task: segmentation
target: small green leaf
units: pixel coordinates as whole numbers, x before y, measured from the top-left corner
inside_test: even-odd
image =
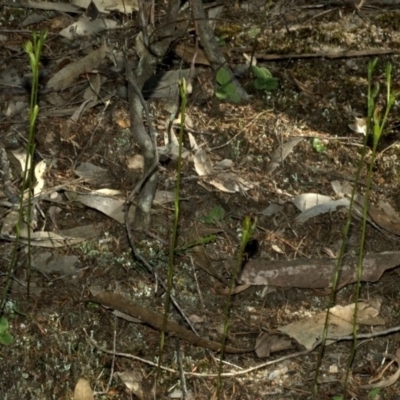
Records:
[[[231,80],[230,74],[226,68],[223,67],[218,70],[216,77],[217,82],[222,86],[224,86],[228,84]]]
[[[223,100],[227,99],[228,96],[229,95],[225,93],[225,92],[221,90],[217,90],[215,94],[216,96],[219,100]]]
[[[278,88],[278,79],[276,78],[270,78],[265,82],[265,86],[266,86],[265,90],[270,91],[274,90]]]
[[[9,345],[13,343],[13,338],[11,334],[7,332],[4,332],[4,333],[0,335],[0,344],[7,345]]]
[[[266,90],[266,83],[264,81],[257,79],[254,82],[254,87],[258,90]]]
[[[266,80],[272,77],[272,75],[270,71],[266,68],[262,67],[252,66],[252,71],[256,78],[260,80]]]
[[[231,95],[235,93],[236,91],[236,86],[232,83],[230,83],[222,87],[222,89],[226,94]]]
[[[320,139],[316,138],[314,138],[312,142],[312,145],[315,151],[319,153],[322,153],[326,151],[326,146],[322,143]]]
[[[241,99],[241,98],[239,94],[235,92],[235,93],[229,95],[230,102],[231,101],[235,103],[240,103]]]
[[[0,319],[0,335],[7,331],[9,327],[8,320],[3,316],[1,316]]]

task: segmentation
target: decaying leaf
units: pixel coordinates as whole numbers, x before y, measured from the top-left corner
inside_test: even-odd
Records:
[[[43,160],[42,160],[35,166],[34,171],[36,182],[34,189],[34,195],[36,196],[40,194],[44,188],[45,184],[45,179],[44,181],[43,177],[46,171],[47,166],[45,161]]]
[[[206,176],[210,175],[214,173],[214,171],[211,160],[203,148],[199,148],[194,155],[194,163],[195,169],[198,175],[201,176]]]
[[[251,259],[247,261],[242,271],[239,282],[243,284],[260,285],[322,289],[330,288],[332,284],[332,277],[337,263],[337,259],[328,259],[323,259],[270,260],[262,259]],[[369,254],[364,257],[361,281],[374,282],[378,281],[385,271],[396,267],[400,265],[400,252],[382,252],[384,253]],[[349,284],[357,281],[357,269],[358,257],[345,257],[342,264],[338,281],[337,289]]]
[[[63,275],[68,275],[76,273],[76,269],[74,265],[78,260],[79,258],[76,256],[71,255],[53,254],[49,252],[42,252],[35,255],[32,259],[32,266],[41,271],[47,274],[53,274],[55,273]]]
[[[73,399],[76,400],[94,400],[94,395],[90,385],[88,381],[84,378],[79,378],[74,390],[74,395]]]
[[[313,317],[300,320],[279,328],[279,331],[285,333],[307,349],[311,349],[316,341],[322,337],[324,327],[326,318],[326,312],[315,314]],[[329,310],[328,331],[328,337],[337,337],[350,335],[353,331],[353,323],[355,303],[343,307],[338,305]],[[358,302],[357,324],[363,324],[363,320],[368,320],[368,325],[381,325],[385,324],[385,320],[378,316],[379,310],[370,304],[363,302]],[[369,318],[371,312],[374,314],[374,323]],[[332,344],[333,340],[327,340],[326,345]]]
[[[90,72],[94,69],[98,67],[105,57],[108,49],[105,43],[101,47],[81,59],[69,64],[54,75],[47,83],[47,88],[55,90],[63,90],[72,85],[75,80],[83,73]]]
[[[221,172],[216,175],[214,173],[214,168],[208,155],[203,148],[199,148],[196,152],[193,158],[196,171],[198,175],[207,178],[204,180],[224,192],[233,193],[242,191],[246,191],[254,187],[253,184],[243,178],[232,172]],[[231,163],[225,161],[225,165],[232,165]],[[225,166],[224,163],[219,166]]]
[[[24,173],[26,165],[29,167],[31,164],[31,160],[29,160],[27,164],[26,160],[27,158],[27,153],[25,149],[21,148],[20,149],[13,151],[8,154],[10,161],[13,165],[15,169],[19,172],[20,176],[22,177]]]
[[[87,15],[83,14],[78,20],[78,21],[63,29],[59,34],[64,37],[70,40],[76,39],[77,37],[81,37],[92,36],[102,31],[107,30],[115,29],[118,25],[116,21],[109,19],[100,19],[90,20]]]
[[[83,162],[76,167],[74,171],[76,175],[84,181],[88,182],[95,185],[103,185],[111,183],[113,180],[108,170],[104,168],[99,167],[91,163]]]
[[[250,190],[255,186],[252,183],[232,172],[227,172],[223,173],[220,173],[207,181],[220,190],[224,192],[232,193],[239,192],[244,192]]]
[[[138,10],[138,0],[93,0],[99,12],[106,14],[110,13],[112,11],[118,11],[121,13],[130,14],[133,12]],[[91,0],[73,0],[72,4],[82,8],[87,9],[90,4]]]
[[[55,248],[74,245],[95,237],[99,235],[101,231],[100,226],[102,225],[94,225],[90,224],[90,225],[81,226],[74,228],[61,231],[57,233],[45,231],[32,232],[29,239],[26,237],[22,236],[19,241],[24,244],[30,244],[30,246],[41,247]]]
[[[280,351],[287,350],[293,347],[290,339],[286,335],[278,334],[270,334],[264,331],[256,340],[255,350],[256,354],[259,358],[264,358],[269,357],[272,353]]]
[[[94,101],[98,100],[99,95],[101,86],[101,79],[100,74],[96,73],[93,77],[89,77],[89,85],[85,91],[83,95],[83,99],[85,100]]]
[[[102,194],[97,191],[89,192],[86,194],[80,194],[70,191],[65,191],[65,194],[68,200],[79,202],[86,206],[97,210],[108,216],[121,224],[125,223],[125,199],[117,198]],[[174,193],[166,191],[157,191],[153,203],[155,205],[162,205],[174,201]],[[129,218],[134,219],[135,211],[135,207],[131,206],[129,212]]]
[[[173,70],[162,73],[154,76],[148,80],[145,84],[143,88],[143,93],[146,98],[174,98],[179,95],[179,81],[184,79],[188,82],[192,81],[201,71],[200,69],[182,69],[180,70]]]
[[[367,221],[388,232],[400,236],[400,216],[392,206],[388,202],[381,200],[378,206],[372,204],[368,204],[368,210]],[[362,215],[362,210],[365,205],[365,198],[356,192],[355,195],[352,213],[354,216],[359,217]],[[338,181],[333,181],[332,186],[335,192],[339,196],[351,196],[353,188],[348,184],[341,185]]]
[[[343,206],[348,208],[350,204],[350,199],[346,198],[342,198],[337,200],[333,200],[328,196],[326,196],[314,193],[305,193],[295,197],[292,201],[298,209],[302,211],[296,218],[296,222],[301,224],[312,218],[317,216],[323,214],[336,211],[339,206]]]
[[[270,174],[275,171],[275,169],[279,167],[279,165],[283,162],[293,149],[296,145],[302,141],[302,138],[294,138],[285,143],[284,144],[279,146],[274,152],[271,158],[271,160],[266,169],[266,174]]]
[[[144,392],[142,384],[142,375],[137,371],[131,370],[127,370],[123,372],[115,372],[114,374],[115,376],[120,378],[127,388],[127,389],[139,399],[144,399]]]
[[[355,122],[348,125],[350,129],[357,133],[360,133],[364,135],[365,136],[366,135],[367,123],[367,119],[365,118],[359,118],[354,116]]]
[[[201,48],[197,48],[193,45],[186,43],[178,42],[172,49],[178,57],[182,58],[186,63],[190,64],[194,61],[195,65],[202,65],[209,66],[210,62],[204,52]]]

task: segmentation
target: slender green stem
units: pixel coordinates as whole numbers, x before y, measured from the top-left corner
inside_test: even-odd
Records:
[[[237,255],[236,260],[230,281],[228,297],[225,308],[224,317],[224,324],[222,341],[220,358],[219,363],[217,385],[217,398],[220,398],[222,387],[222,381],[221,377],[223,365],[223,360],[225,352],[226,343],[228,335],[229,327],[230,314],[232,303],[232,293],[237,281],[237,277],[241,266],[243,262],[243,257],[245,250],[246,245],[253,235],[256,227],[256,220],[251,220],[250,216],[245,216],[242,227],[242,236],[239,251]]]
[[[17,251],[20,244],[19,241],[21,234],[21,229],[25,221],[27,228],[28,250],[27,287],[28,296],[29,296],[31,263],[30,243],[31,231],[30,227],[31,219],[31,209],[33,186],[33,163],[35,148],[35,137],[36,123],[39,112],[39,107],[37,103],[39,82],[39,69],[40,57],[43,45],[46,38],[47,32],[41,32],[39,38],[36,32],[32,32],[32,41],[28,41],[24,46],[25,51],[27,52],[32,73],[32,85],[30,97],[29,126],[28,139],[24,172],[23,178],[20,191],[20,199],[18,217],[18,222],[16,226],[16,238],[14,247],[5,285],[3,291],[0,311],[3,311],[7,294],[9,289],[10,279],[17,261]],[[28,186],[28,203],[26,209],[26,216],[23,215],[25,211],[23,206],[26,186]]]
[[[370,189],[372,181],[372,171],[376,156],[377,146],[384,130],[392,106],[398,93],[391,93],[391,79],[392,67],[389,63],[386,68],[386,104],[383,119],[381,115],[381,111],[376,105],[376,99],[379,93],[380,87],[377,81],[373,87],[373,72],[377,64],[377,58],[368,64],[368,81],[367,104],[368,113],[367,122],[367,130],[360,162],[356,173],[355,184],[353,188],[346,223],[343,232],[343,237],[342,244],[332,280],[332,292],[329,301],[322,338],[321,346],[317,364],[314,382],[314,397],[318,398],[318,390],[317,386],[318,376],[322,360],[328,332],[329,310],[335,303],[335,293],[342,263],[346,248],[346,242],[351,224],[351,217],[357,188],[366,155],[367,145],[368,138],[372,136],[373,142],[372,155],[368,170],[367,181],[367,186],[363,208],[363,215],[357,269],[357,282],[355,290],[355,308],[353,324],[353,330],[354,340],[346,374],[345,384],[347,384],[350,368],[355,356],[357,342],[356,338],[357,322],[357,315],[358,309],[357,304],[360,293],[360,285],[362,273],[366,232],[369,198],[370,200]]]
[[[169,251],[169,264],[167,282],[167,288],[166,299],[164,309],[164,315],[159,348],[158,370],[159,372],[161,363],[165,340],[165,335],[169,312],[170,304],[170,298],[172,287],[174,272],[175,252],[179,220],[180,204],[180,193],[181,181],[182,159],[183,137],[184,132],[186,107],[187,102],[186,81],[183,79],[180,84],[181,106],[180,121],[179,144],[179,148],[177,170],[177,181],[175,190],[174,207],[174,222]]]

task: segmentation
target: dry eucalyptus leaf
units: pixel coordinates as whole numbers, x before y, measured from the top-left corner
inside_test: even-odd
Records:
[[[125,200],[107,196],[90,193],[86,194],[78,194],[74,192],[70,191],[66,191],[65,194],[67,198],[71,201],[77,201],[86,206],[97,210],[108,216],[121,224],[125,223],[125,212],[124,210]],[[135,212],[135,207],[130,207],[129,214],[129,218],[134,218]]]
[[[64,37],[70,40],[76,39],[78,37],[82,37],[91,36],[97,34],[102,31],[107,30],[115,29],[119,24],[115,21],[110,19],[98,18],[100,19],[90,20],[84,13],[78,20],[78,21],[63,29],[59,34]]]
[[[45,174],[47,167],[47,163],[43,160],[42,159],[35,167],[34,172],[36,180],[36,183],[34,189],[34,195],[36,196],[40,194],[44,188],[45,184],[45,180],[43,179],[43,175]]]
[[[86,56],[81,59],[69,64],[54,75],[47,83],[47,88],[55,90],[61,90],[65,89],[73,84],[76,79],[82,74],[89,72],[98,67],[104,59],[108,51],[106,44],[103,44],[101,47]],[[101,21],[100,19],[95,21]]]
[[[278,329],[279,331],[284,332],[306,348],[311,349],[316,341],[322,336],[326,318],[326,313],[322,312],[315,315],[310,318],[306,318],[287,325]],[[355,304],[353,303],[346,306],[335,306],[329,310],[328,331],[328,337],[335,337],[346,336],[352,333],[353,329],[353,323]],[[357,324],[365,324],[364,319],[371,325],[371,315],[374,319],[374,325],[381,325],[386,322],[381,318],[377,318],[380,310],[376,309],[371,305],[365,302],[359,302],[358,307],[360,314],[357,319]],[[329,339],[326,344],[328,345],[334,343]]]
[[[94,101],[98,99],[100,91],[101,85],[101,81],[100,74],[96,73],[93,77],[89,77],[89,85],[85,91],[83,95],[83,99],[85,100]]]
[[[271,160],[266,169],[266,174],[270,174],[275,171],[275,169],[279,167],[279,166],[286,158],[297,144],[301,142],[304,139],[300,138],[296,138],[290,140],[282,145],[279,146],[274,152],[272,156]]]
[[[26,151],[23,147],[19,149],[8,153],[9,159],[12,164],[17,171],[19,172],[21,177],[23,176],[26,164],[29,167],[31,159],[26,163],[27,156]]]
[[[144,399],[144,392],[142,384],[142,376],[138,371],[130,370],[126,370],[128,371],[120,372],[115,372],[114,375],[120,378],[125,385],[131,393],[135,395],[138,399]]]
[[[251,182],[247,181],[243,178],[232,172],[227,172],[225,173],[220,173],[211,179],[210,178],[209,183],[216,187],[223,192],[232,193],[249,190],[255,186]]]
[[[88,381],[84,378],[79,378],[74,390],[74,395],[73,400],[94,400],[94,396],[93,391]]]
[[[79,259],[77,256],[70,256],[58,254],[54,254],[49,252],[45,252],[35,255],[32,259],[32,266],[41,271],[47,274],[51,274],[55,273],[63,275],[68,275],[76,273],[77,271],[74,265]]]
[[[367,125],[367,120],[366,118],[362,118],[354,117],[355,121],[354,123],[348,125],[350,129],[357,133],[360,133],[364,135],[365,137],[366,133]]]
[[[231,169],[233,166],[233,161],[230,159],[225,159],[217,163],[214,167],[217,170],[224,170]]]
[[[205,176],[213,174],[214,170],[210,159],[204,149],[200,148],[199,148],[194,155],[194,163],[195,169],[198,175],[201,176]]]
[[[74,171],[77,176],[85,181],[87,181],[90,183],[99,185],[102,184],[112,183],[113,179],[108,170],[97,166],[91,163],[82,162]]]
[[[264,358],[269,357],[271,353],[280,351],[287,350],[293,347],[291,340],[285,335],[281,334],[271,334],[264,332],[256,339],[255,349],[256,355],[260,358]]]
[[[382,200],[382,201],[379,202],[379,206],[383,211],[388,218],[393,222],[391,223],[400,224],[400,216],[392,206],[387,202]]]
[[[118,11],[121,13],[130,14],[135,11],[138,11],[138,0],[93,0],[99,12],[106,14],[110,13],[112,11]],[[71,3],[79,7],[86,9],[89,7],[91,0],[73,0]]]

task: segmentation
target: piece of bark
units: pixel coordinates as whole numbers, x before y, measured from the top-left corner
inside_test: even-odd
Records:
[[[238,282],[241,284],[262,285],[286,287],[292,287],[316,289],[324,289],[332,287],[332,278],[337,263],[337,259],[312,259],[278,260],[255,259],[247,261],[243,269]],[[396,267],[400,265],[400,252],[384,252],[382,253],[369,254],[364,257],[361,277],[361,281],[374,282],[378,281],[385,271]],[[358,257],[345,257],[340,268],[339,276],[336,289],[357,281],[357,269]]]
[[[131,130],[134,140],[140,147],[141,154],[144,158],[144,172],[142,185],[139,189],[134,225],[138,229],[146,229],[150,226],[151,218],[150,214],[158,182],[158,172],[157,167],[158,161],[158,157],[156,145],[156,134],[152,125],[148,112],[145,112],[149,131],[148,133],[143,118],[143,111],[146,111],[143,97],[141,92],[146,81],[150,79],[155,72],[157,65],[168,49],[174,36],[175,26],[180,4],[179,0],[171,0],[168,5],[165,24],[163,28],[153,32],[147,21],[150,11],[150,4],[144,0],[140,0],[138,16],[141,27],[142,39],[142,44],[138,38],[136,43],[136,47],[141,59],[134,71],[127,61],[126,66],[126,72],[128,83],[128,90],[130,121]]]

